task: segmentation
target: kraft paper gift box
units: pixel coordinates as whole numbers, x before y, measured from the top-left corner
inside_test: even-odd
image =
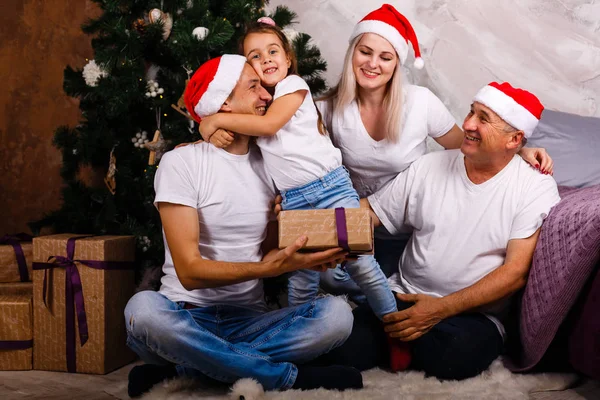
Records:
[[[283,248],[293,244],[296,239],[305,233],[308,237],[308,241],[302,249],[316,251],[339,247],[349,250],[351,254],[373,254],[373,225],[369,209],[359,208],[310,210],[298,210],[280,211],[279,216],[279,247]]]
[[[7,235],[0,238],[0,283],[11,282],[24,282],[31,281],[32,273],[32,238],[28,235],[22,233],[17,235]]]
[[[30,294],[13,295],[3,294],[0,290],[0,370],[32,370],[32,299]]]
[[[0,283],[0,295],[27,295],[32,297],[33,291],[33,282],[14,282],[12,283]]]
[[[131,236],[85,236],[69,234],[59,234],[34,238],[33,260],[33,296],[34,336],[33,361],[34,369],[100,374],[104,374],[127,364],[135,359],[135,355],[127,348],[124,315],[124,309],[135,288],[133,264],[135,252],[135,238]]]

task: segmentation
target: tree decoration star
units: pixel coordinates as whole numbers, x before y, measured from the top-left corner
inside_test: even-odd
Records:
[[[166,151],[168,145],[168,141],[164,140],[160,130],[156,130],[152,141],[144,145],[144,148],[150,150],[148,165],[155,165]]]

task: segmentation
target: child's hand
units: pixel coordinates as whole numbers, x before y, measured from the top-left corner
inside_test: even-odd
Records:
[[[224,148],[228,146],[233,142],[234,138],[234,134],[222,129],[219,129],[213,133],[210,137],[209,143],[213,144],[216,148]]]
[[[207,116],[203,118],[200,123],[198,128],[201,135],[204,141],[209,142],[211,137],[216,131],[219,127],[214,123],[216,114],[212,116]]]

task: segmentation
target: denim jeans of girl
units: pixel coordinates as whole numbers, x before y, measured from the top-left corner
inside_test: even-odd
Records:
[[[247,377],[253,378],[262,384],[265,390],[290,389],[295,382],[298,370],[295,364],[305,363],[341,345],[350,335],[353,323],[351,308],[343,298],[329,296],[298,306],[267,312],[229,305],[219,305],[187,309],[183,307],[184,303],[173,302],[160,293],[152,291],[142,291],[134,295],[129,301],[125,310],[128,346],[146,363],[160,365],[175,365],[179,376],[194,378],[210,378],[227,383],[233,383],[239,379]]]
[[[298,188],[282,191],[282,210],[289,210],[326,209],[340,207],[349,208],[359,208],[360,206],[358,194],[353,187],[347,170],[342,166],[319,179]],[[397,311],[395,299],[390,289],[385,276],[373,255],[361,255],[354,261],[348,261],[345,265],[345,269],[364,294],[370,307],[380,319],[386,314]],[[299,270],[290,275],[288,286],[288,304],[293,305],[299,305],[310,301],[317,297],[320,279],[320,273],[312,270]]]
[[[366,297],[358,286],[352,279],[346,271],[339,266],[333,269],[329,269],[321,273],[321,279],[320,284],[322,289],[334,295],[347,295],[355,304],[362,304],[367,302]],[[409,239],[404,236],[396,238],[378,238],[376,232],[375,241],[375,258],[384,274],[388,278],[394,273],[398,272],[400,258]]]

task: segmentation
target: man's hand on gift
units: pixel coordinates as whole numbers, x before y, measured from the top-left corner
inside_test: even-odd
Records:
[[[397,338],[403,341],[412,341],[422,336],[430,330],[443,319],[448,317],[446,308],[442,299],[427,295],[419,294],[404,294],[396,293],[396,297],[400,300],[414,303],[414,305],[406,309],[385,315],[383,318],[385,332],[392,338]]]
[[[307,242],[309,238],[305,235],[301,235],[292,245],[280,250],[275,249],[268,253],[262,260],[267,261],[273,266],[272,272],[272,276],[276,276],[301,269],[309,269],[322,272],[330,268],[335,268],[336,265],[342,262],[347,254],[342,248],[334,248],[319,252],[303,253],[298,252]]]

